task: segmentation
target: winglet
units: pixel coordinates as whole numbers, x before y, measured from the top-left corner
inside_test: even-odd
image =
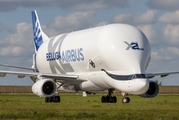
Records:
[[[36,10],[35,10],[33,11],[32,12],[32,19],[33,27],[34,41],[35,51],[36,53],[43,42],[49,39],[47,35],[42,31],[40,23],[38,17]]]

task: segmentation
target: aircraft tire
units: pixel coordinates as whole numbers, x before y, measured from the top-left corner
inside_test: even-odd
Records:
[[[56,96],[56,102],[60,102],[60,96]]]
[[[111,97],[111,98],[108,96],[102,96],[101,98],[101,102],[104,103],[116,103],[117,101],[117,97],[115,96]]]
[[[130,102],[130,98],[126,97],[125,96],[122,100],[122,103],[129,103]]]
[[[101,97],[101,102],[104,103],[106,102],[106,97],[104,96]]]
[[[59,102],[60,102],[60,96],[54,96],[53,95],[52,100],[54,103]]]
[[[45,102],[47,103],[52,102],[53,98],[51,97],[45,97]]]
[[[112,97],[112,102],[115,103],[117,102],[117,97],[115,96]]]
[[[107,95],[105,101],[106,103],[110,102],[110,97],[108,96]]]

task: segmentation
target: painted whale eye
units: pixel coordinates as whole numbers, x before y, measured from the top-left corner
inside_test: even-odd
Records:
[[[89,60],[89,64],[94,68],[95,68],[95,64],[90,58]]]

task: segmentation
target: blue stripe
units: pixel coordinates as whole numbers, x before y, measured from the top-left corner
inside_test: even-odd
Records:
[[[41,24],[37,23],[37,17],[34,11],[32,11],[32,18],[33,26],[34,40],[35,46],[37,51],[43,42],[43,40],[40,28],[39,29],[39,25]]]

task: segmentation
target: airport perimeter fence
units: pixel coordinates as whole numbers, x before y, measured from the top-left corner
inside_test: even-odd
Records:
[[[31,86],[0,86],[0,93],[32,93]],[[159,93],[163,94],[168,93],[179,94],[179,86],[160,86]],[[65,92],[63,91],[58,91],[61,92]],[[120,91],[116,91],[114,92],[118,92]],[[103,91],[106,92],[108,91]]]
[[[31,87],[29,86],[0,86],[0,93],[32,93]]]

